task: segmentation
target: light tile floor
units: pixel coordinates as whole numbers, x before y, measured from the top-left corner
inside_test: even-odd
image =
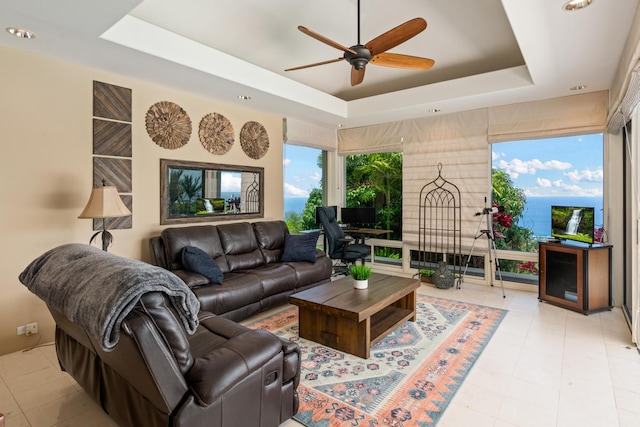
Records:
[[[475,427],[549,426],[560,427],[640,427],[640,356],[630,340],[630,332],[620,309],[586,316],[538,301],[535,293],[506,290],[506,299],[502,298],[500,289],[474,285],[463,285],[463,289],[440,290],[430,286],[422,286],[421,292],[458,300],[508,309],[507,315],[448,407],[438,426]],[[45,346],[26,352],[17,352],[0,357],[0,413],[6,414],[6,427],[84,427],[88,425],[95,427],[116,426],[67,374],[59,371],[53,346]],[[290,420],[281,427],[298,427],[300,423]]]

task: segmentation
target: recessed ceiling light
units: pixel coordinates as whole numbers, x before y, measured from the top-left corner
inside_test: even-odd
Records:
[[[591,4],[593,0],[571,0],[564,4],[563,9],[566,11],[572,11],[579,10],[585,8]]]
[[[570,90],[575,91],[579,91],[587,88],[587,86],[585,85],[578,85],[570,88]]]
[[[20,38],[31,39],[36,38],[36,34],[28,30],[12,27],[7,27],[6,30],[8,33]]]
[[[343,127],[343,124],[337,124],[337,127]]]
[[[430,113],[437,113],[441,111],[439,108],[432,108],[427,110]]]
[[[244,95],[240,95],[239,94],[238,99],[243,100],[249,100],[252,98],[249,96]]]

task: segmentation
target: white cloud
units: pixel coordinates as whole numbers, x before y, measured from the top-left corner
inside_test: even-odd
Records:
[[[570,181],[576,183],[585,181],[590,182],[603,182],[603,169],[597,169],[593,171],[588,169],[585,169],[581,171],[575,170],[571,172],[565,172],[564,175],[568,177]]]
[[[286,158],[284,159],[283,160],[283,166],[286,167],[290,166],[291,162],[291,159]]]
[[[536,181],[538,185],[539,186],[543,188],[550,188],[552,185],[551,181],[547,179],[538,177],[536,180]]]
[[[534,159],[525,161],[516,158],[510,161],[501,160],[498,164],[498,168],[505,170],[505,172],[515,179],[521,174],[526,174],[535,175],[537,170],[564,170],[568,169],[572,166],[571,163],[554,160],[543,162],[538,159]]]
[[[309,196],[309,192],[305,190],[299,188],[285,182],[284,187],[284,196],[287,197],[307,197]]]
[[[502,157],[504,157],[505,154],[502,152],[498,152],[492,151],[492,160],[494,161]]]
[[[228,192],[235,191],[240,193],[241,187],[241,178],[239,174],[223,173],[221,175],[221,191]]]
[[[322,175],[320,173],[316,172],[315,173],[311,175],[310,179],[314,181],[320,181],[322,179]]]

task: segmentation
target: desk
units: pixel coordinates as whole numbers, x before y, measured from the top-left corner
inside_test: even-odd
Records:
[[[384,234],[391,233],[393,230],[376,229],[368,228],[343,228],[344,233],[349,235],[354,238],[356,244],[360,243],[364,245],[366,237],[375,237]]]

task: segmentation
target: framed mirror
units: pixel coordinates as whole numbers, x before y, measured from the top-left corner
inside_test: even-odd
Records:
[[[255,167],[160,159],[161,178],[160,225],[258,218],[264,218],[264,167]]]

